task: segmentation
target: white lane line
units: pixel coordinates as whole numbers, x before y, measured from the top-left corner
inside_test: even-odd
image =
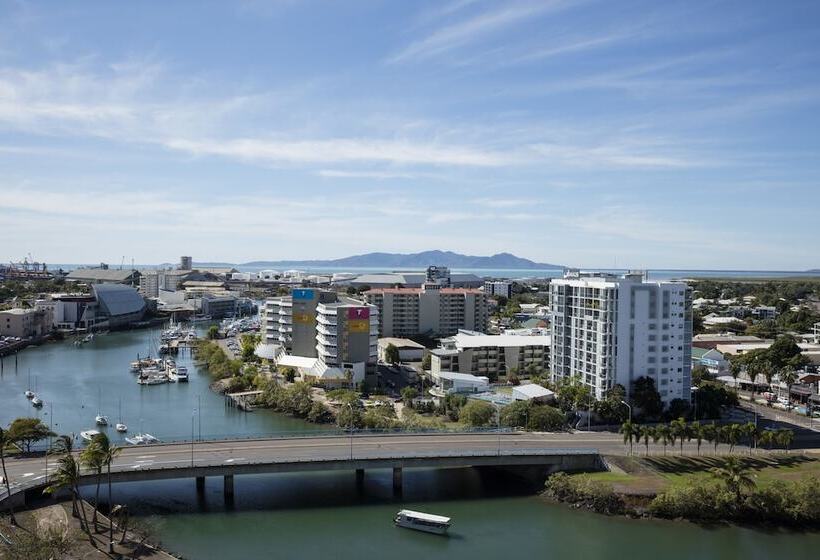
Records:
[[[144,455],[136,457],[138,459],[149,459],[157,457],[154,455]]]
[[[36,473],[31,472],[29,473],[25,473],[20,476],[23,477],[23,478],[32,476]]]
[[[231,463],[237,461],[242,461],[246,459],[241,457],[239,458],[235,458],[227,459],[223,462],[227,463]]]

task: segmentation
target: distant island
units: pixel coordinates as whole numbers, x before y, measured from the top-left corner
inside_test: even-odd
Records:
[[[446,266],[453,268],[492,269],[563,269],[561,265],[536,262],[507,253],[500,253],[489,256],[477,256],[465,255],[449,251],[432,250],[417,253],[405,254],[376,252],[329,260],[307,260],[255,261],[241,264],[240,266],[285,268],[298,267],[338,267],[369,268],[373,267],[386,268],[424,268],[430,265]]]

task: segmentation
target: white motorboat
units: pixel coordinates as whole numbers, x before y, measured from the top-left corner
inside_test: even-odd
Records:
[[[95,418],[95,421],[97,425],[102,426],[107,426],[109,422],[109,420],[107,416],[102,415],[98,414]]]
[[[116,426],[116,431],[120,433],[126,433],[128,430],[127,426],[123,423],[117,423]]]
[[[37,395],[33,396],[31,400],[31,404],[36,408],[39,408],[43,406],[43,402]]]
[[[401,510],[395,515],[394,522],[396,526],[412,529],[435,534],[445,535],[450,526],[450,518],[442,516],[435,515],[409,510]]]
[[[150,434],[145,434],[141,433],[129,438],[125,438],[125,441],[133,445],[144,445],[148,444],[157,443],[159,440]]]
[[[86,343],[91,342],[94,340],[94,335],[93,333],[89,333],[82,339],[82,343]]]
[[[175,370],[176,380],[179,382],[188,382],[189,380],[188,372],[187,368],[182,366],[178,366]]]
[[[81,438],[87,441],[92,441],[95,436],[100,435],[100,431],[94,429],[90,429],[90,430],[81,431],[80,434]]]
[[[30,390],[26,390],[24,394],[25,394],[26,398],[31,399],[36,396],[34,392]]]

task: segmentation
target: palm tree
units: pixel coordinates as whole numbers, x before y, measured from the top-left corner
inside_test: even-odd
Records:
[[[729,492],[735,494],[736,503],[739,505],[743,497],[742,493],[743,489],[751,489],[755,487],[755,482],[753,476],[749,474],[749,469],[736,457],[727,457],[722,467],[717,467],[710,469],[713,477],[723,482]]]
[[[98,517],[99,499],[102,471],[104,467],[104,446],[108,445],[107,435],[100,433],[94,437],[88,446],[81,452],[79,457],[81,464],[94,471],[96,475],[96,485],[94,507],[92,521],[96,532],[98,530]],[[103,437],[105,440],[104,444],[102,441]]]
[[[793,367],[789,365],[787,365],[779,371],[778,376],[779,376],[779,380],[787,386],[787,398],[790,403],[791,401],[791,388],[797,380],[797,373]]]
[[[5,459],[5,448],[12,442],[8,436],[8,431],[0,427],[0,464],[2,467],[3,479],[6,490],[7,496],[11,497],[10,484],[6,468]],[[17,525],[17,522],[14,513],[13,507],[10,507],[10,518],[12,525]]]
[[[794,432],[789,429],[779,429],[774,433],[774,438],[777,443],[785,448],[787,453],[789,452],[791,443],[793,442],[794,436]]]
[[[678,439],[680,446],[680,454],[683,455],[683,448],[684,440],[689,437],[689,432],[687,424],[684,418],[681,417],[670,422],[670,430],[674,438]]]
[[[112,508],[111,513],[111,517],[116,516],[120,524],[121,529],[122,533],[120,540],[120,544],[124,544],[127,536],[127,531],[129,518],[129,514],[128,509],[126,505],[117,505]]]
[[[742,371],[742,364],[739,359],[735,359],[730,361],[730,374],[734,381],[735,389],[738,385],[737,381]]]
[[[705,432],[705,428],[699,421],[695,421],[690,424],[689,429],[689,433],[690,437],[694,438],[696,442],[697,446],[697,455],[700,455],[701,445],[706,436]]]
[[[663,424],[656,427],[656,433],[658,438],[661,442],[663,446],[664,452],[665,456],[667,447],[670,442],[674,444],[673,433],[672,435],[671,429],[668,425]]]
[[[629,442],[629,454],[632,455],[633,449],[633,440],[638,434],[638,426],[637,426],[628,420],[621,425],[620,431],[623,435],[623,440],[625,445]]]
[[[113,533],[113,508],[112,495],[111,472],[111,465],[116,457],[120,454],[122,449],[119,447],[110,445],[110,441],[105,436],[105,445],[103,453],[103,461],[106,466],[107,470],[108,500],[109,516],[109,552],[113,552],[113,542],[114,538]]]
[[[649,442],[650,438],[654,438],[655,429],[651,426],[647,425],[643,425],[638,427],[638,436],[637,441],[643,440],[646,450],[646,456],[650,455],[649,454]]]
[[[757,425],[753,422],[747,422],[741,426],[741,430],[744,436],[748,437],[749,443],[749,454],[751,455],[754,447],[756,447],[758,435],[758,430]]]
[[[776,439],[775,432],[771,430],[763,430],[758,437],[758,441],[759,445],[765,445],[770,452],[772,447]]]
[[[762,372],[762,366],[760,362],[755,359],[746,365],[746,371],[752,383],[752,394],[756,393],[757,383],[758,378]]]
[[[771,391],[771,386],[775,371],[772,365],[769,361],[765,361],[761,363],[762,371],[768,385],[768,390]]]
[[[721,434],[724,441],[729,444],[730,448],[729,451],[731,454],[742,436],[742,430],[739,424],[734,423],[726,425],[721,428]]]
[[[714,454],[717,454],[717,448],[720,440],[720,436],[719,431],[715,423],[713,421],[711,424],[707,424],[702,426],[703,438],[707,441],[714,444]]]
[[[81,503],[82,499],[79,489],[79,480],[81,475],[80,466],[71,453],[65,453],[58,461],[58,466],[56,471],[52,475],[51,482],[48,487],[43,491],[47,494],[52,494],[61,490],[66,489],[71,493],[73,512],[79,512],[80,525],[88,535],[92,543],[95,543],[90,530],[84,507],[80,507],[77,503]]]

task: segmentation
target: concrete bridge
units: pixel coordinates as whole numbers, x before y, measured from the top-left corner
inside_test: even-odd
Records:
[[[235,475],[336,470],[355,470],[357,481],[362,481],[367,469],[392,469],[394,491],[401,492],[403,469],[422,467],[454,468],[461,467],[499,467],[507,469],[525,469],[543,476],[558,470],[594,470],[602,467],[599,448],[617,452],[624,450],[619,437],[608,434],[455,433],[431,434],[407,434],[331,436],[175,443],[126,447],[111,466],[112,482],[145,481],[182,478],[195,478],[198,491],[204,489],[205,477],[223,477],[225,499],[233,499],[233,481]],[[38,495],[47,484],[47,477],[55,471],[57,457],[7,458],[7,469],[12,486],[10,497],[0,493],[0,509],[10,506],[19,507],[26,503],[26,498]],[[94,473],[84,473],[82,483],[90,483],[96,480]]]

